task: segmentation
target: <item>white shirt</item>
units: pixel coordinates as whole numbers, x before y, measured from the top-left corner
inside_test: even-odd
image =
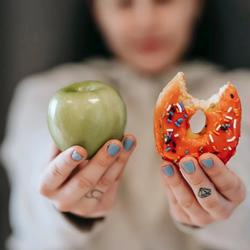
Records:
[[[10,216],[13,233],[7,243],[9,249],[16,250],[65,250],[80,249],[97,250],[130,249],[137,250],[154,249],[161,250],[165,249],[174,250],[185,249],[190,250],[211,248],[218,249],[249,249],[250,241],[250,203],[248,194],[246,201],[237,208],[228,220],[212,224],[203,229],[193,230],[176,226],[168,212],[168,206],[163,187],[160,182],[160,157],[156,154],[153,133],[153,111],[158,95],[167,82],[179,71],[183,71],[187,76],[189,92],[199,98],[207,98],[218,91],[219,87],[229,80],[235,84],[242,99],[243,110],[242,134],[236,155],[230,160],[229,165],[244,180],[249,194],[250,178],[250,161],[249,157],[250,139],[250,98],[249,71],[222,72],[212,65],[198,62],[184,64],[157,76],[147,78],[139,75],[128,66],[123,65],[114,60],[106,60],[97,58],[81,63],[71,63],[62,65],[41,73],[33,75],[24,79],[17,85],[9,111],[6,134],[0,152],[2,160],[7,170],[11,185]],[[117,201],[115,206],[104,222],[98,223],[91,232],[82,232],[73,225],[54,209],[50,200],[41,196],[38,191],[39,178],[46,165],[50,152],[52,139],[49,134],[46,120],[48,103],[53,94],[60,88],[70,83],[85,80],[100,80],[114,85],[119,90],[127,105],[128,119],[126,130],[136,135],[138,142],[138,147],[128,162],[117,197]]]

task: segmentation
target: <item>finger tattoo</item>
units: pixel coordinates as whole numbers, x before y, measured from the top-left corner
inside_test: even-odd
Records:
[[[91,190],[84,195],[85,198],[92,199],[100,200],[103,193],[103,191],[97,189],[93,189]]]
[[[212,191],[210,188],[201,187],[198,192],[198,196],[201,198],[205,198],[211,195]]]

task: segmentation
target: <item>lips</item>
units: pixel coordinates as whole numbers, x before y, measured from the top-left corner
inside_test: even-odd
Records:
[[[161,49],[162,45],[162,42],[158,39],[148,39],[146,40],[145,40],[137,45],[136,48],[137,51],[143,53],[148,53],[152,52],[151,53],[156,51],[160,49]]]

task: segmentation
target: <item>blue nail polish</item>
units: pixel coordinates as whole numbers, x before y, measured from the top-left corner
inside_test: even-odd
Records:
[[[126,151],[129,151],[132,147],[134,143],[134,141],[128,138],[126,138],[123,143],[123,145]]]
[[[76,161],[78,161],[82,160],[83,157],[75,150],[74,150],[71,155],[72,159]]]
[[[164,175],[165,174],[168,176],[173,176],[174,175],[174,171],[171,165],[168,165],[164,167],[163,168]]]
[[[114,156],[120,151],[120,147],[118,145],[114,144],[110,144],[108,147],[108,153],[110,156]]]
[[[182,162],[181,167],[182,165],[182,167],[186,173],[190,174],[194,172],[195,172],[195,166],[192,160],[190,160],[188,161]]]
[[[207,168],[209,168],[213,167],[214,164],[213,159],[209,158],[207,159],[205,159],[201,161],[203,166]]]

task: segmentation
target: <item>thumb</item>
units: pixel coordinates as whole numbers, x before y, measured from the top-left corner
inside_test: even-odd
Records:
[[[49,161],[53,160],[57,155],[61,153],[61,150],[58,148],[57,147],[53,141],[50,146],[50,148]]]

